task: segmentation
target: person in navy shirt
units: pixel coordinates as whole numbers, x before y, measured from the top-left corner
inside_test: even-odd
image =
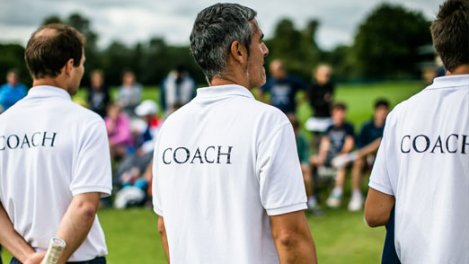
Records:
[[[357,146],[358,150],[350,155],[355,156],[354,159],[352,171],[352,196],[348,206],[349,211],[358,211],[362,209],[364,200],[360,189],[364,171],[365,168],[371,168],[371,167],[380,144],[384,129],[385,121],[390,109],[389,102],[385,99],[379,99],[375,102],[374,109],[374,113],[373,118],[362,125],[361,131],[357,141]]]
[[[347,122],[346,121],[347,108],[345,104],[339,102],[332,105],[332,116],[333,124],[329,126],[321,140],[319,154],[312,156],[310,160],[314,170],[319,169],[322,167],[331,167],[333,159],[339,155],[346,154],[352,151],[355,144],[354,130],[353,125]],[[327,205],[330,207],[338,207],[340,204],[342,195],[343,185],[345,179],[346,167],[342,167],[337,169],[336,185],[327,201]],[[311,206],[316,198],[314,196],[308,198],[308,204]]]
[[[306,90],[306,84],[299,79],[293,76],[288,74],[284,66],[282,61],[276,59],[271,62],[270,67],[271,78],[261,87],[262,97],[267,93],[271,95],[270,104],[278,108],[286,114],[296,114],[296,102],[295,98],[298,92],[301,91]]]

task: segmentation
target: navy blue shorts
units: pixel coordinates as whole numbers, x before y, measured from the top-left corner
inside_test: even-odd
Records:
[[[386,226],[386,231],[387,229],[385,240],[382,257],[382,264],[399,264],[401,263],[398,257],[396,252],[394,240],[395,226],[394,221],[395,223],[395,207],[393,207],[389,220]]]

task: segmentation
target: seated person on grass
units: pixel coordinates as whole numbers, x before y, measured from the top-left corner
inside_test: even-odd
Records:
[[[335,103],[332,107],[332,116],[333,124],[326,130],[325,134],[321,140],[319,152],[317,155],[313,155],[310,160],[314,172],[320,167],[330,167],[333,159],[339,155],[349,153],[353,148],[355,143],[354,136],[354,129],[352,124],[346,122],[347,106],[343,103]],[[327,201],[327,206],[335,208],[340,206],[344,182],[345,180],[346,168],[342,167],[337,170],[335,187]],[[314,199],[314,197],[310,197],[309,198]]]
[[[374,106],[374,114],[372,119],[364,123],[362,126],[360,134],[357,140],[357,150],[351,153],[338,156],[332,162],[336,168],[344,167],[351,162],[353,162],[352,175],[352,194],[351,199],[348,205],[348,209],[351,211],[360,211],[363,206],[363,196],[360,189],[362,177],[365,169],[371,169],[376,154],[380,144],[383,134],[386,117],[389,112],[389,102],[384,99],[378,99]]]
[[[143,125],[138,134],[136,141],[136,150],[132,155],[128,155],[118,167],[117,174],[118,180],[121,190],[117,193],[115,201],[115,207],[122,208],[134,205],[142,205],[145,203],[147,196],[147,190],[149,186],[149,181],[145,176],[145,172],[152,160],[153,156],[153,149],[158,132],[162,124],[162,120],[158,116],[158,106],[153,100],[145,100],[136,107],[135,111],[137,116],[141,118]]]
[[[305,185],[306,193],[308,197],[311,197],[310,202],[308,202],[308,208],[313,210],[316,206],[316,199],[313,199],[313,184],[309,160],[310,153],[309,146],[308,142],[304,134],[300,131],[300,127],[299,122],[295,114],[288,114],[289,121],[290,121],[294,130],[297,148],[298,155],[300,162]]]
[[[105,118],[105,122],[108,135],[111,155],[111,159],[114,161],[121,160],[126,157],[129,150],[133,146],[133,142],[129,117],[122,111],[122,106],[118,103],[110,103],[107,108],[107,115]]]

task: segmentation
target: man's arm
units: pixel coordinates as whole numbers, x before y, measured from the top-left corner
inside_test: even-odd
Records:
[[[14,256],[22,263],[40,263],[44,255],[35,253],[34,249],[16,232],[1,202],[0,205],[0,244],[2,245]],[[33,258],[36,261],[32,261]]]
[[[369,144],[365,146],[358,151],[358,156],[360,157],[364,157],[370,154],[375,153],[376,153],[379,147],[381,142],[381,138],[377,138]]]
[[[57,236],[66,242],[66,246],[59,260],[59,263],[65,263],[70,257],[79,247],[83,243],[89,232],[95,219],[96,213],[99,206],[100,198],[100,193],[93,192],[91,193],[85,193],[74,196],[64,216],[63,217],[59,227]]]
[[[345,154],[351,152],[353,148],[355,143],[353,137],[348,135],[345,139],[344,145],[341,151],[341,154]]]
[[[161,242],[165,253],[166,258],[168,263],[170,263],[169,247],[168,245],[167,236],[165,228],[164,220],[162,216],[158,216],[158,231],[160,235]]]
[[[328,152],[330,148],[330,141],[328,136],[326,135],[324,135],[321,139],[320,145],[319,148],[319,160],[321,164],[324,164],[325,160],[326,162]]]
[[[365,219],[367,223],[370,227],[375,227],[379,226],[386,225],[389,220],[390,214],[395,202],[394,196],[383,193],[376,190],[370,187],[369,189],[365,205]]]
[[[303,263],[317,263],[317,259],[315,247],[312,236],[309,230],[306,218],[303,211],[299,211],[270,217],[272,234],[279,258],[281,264],[296,263],[298,264]]]

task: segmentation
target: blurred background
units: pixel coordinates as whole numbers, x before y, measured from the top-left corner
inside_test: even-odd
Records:
[[[151,209],[151,153],[158,130],[165,117],[192,98],[196,87],[206,86],[204,77],[192,58],[189,48],[189,34],[198,11],[217,1],[191,0],[98,0],[0,0],[0,83],[6,82],[3,95],[0,86],[0,106],[13,96],[6,93],[19,83],[25,84],[17,99],[21,98],[32,84],[23,59],[24,47],[32,32],[41,25],[51,23],[64,23],[74,26],[87,37],[85,72],[81,89],[74,100],[98,113],[106,120],[113,161],[114,194],[112,198],[104,201],[99,216],[105,232],[109,249],[108,263],[164,263],[164,255],[156,229],[156,216]],[[265,65],[269,80],[275,79],[269,67],[273,60],[281,61],[284,72],[302,84],[292,88],[294,114],[305,140],[305,163],[317,153],[319,134],[306,129],[305,123],[311,118],[330,118],[329,108],[334,101],[347,105],[345,120],[354,127],[353,139],[358,139],[362,125],[374,118],[374,103],[381,98],[389,102],[389,109],[423,89],[435,76],[445,74],[432,47],[429,27],[442,1],[432,0],[331,0],[327,1],[295,0],[244,0],[235,2],[254,8],[258,13],[257,19],[265,35],[265,40],[270,52]],[[361,175],[359,206],[352,210],[347,204],[352,194],[350,165],[347,169],[343,201],[334,207],[326,206],[326,198],[333,193],[335,175],[315,176],[315,194],[318,210],[307,210],[308,221],[315,240],[320,263],[379,263],[384,239],[385,228],[371,229],[364,224],[362,206],[366,194],[370,166]],[[259,87],[254,93],[262,101],[270,104],[275,96],[274,90]],[[186,91],[187,96],[175,103],[166,98],[169,90],[176,88]],[[326,102],[326,116],[318,115],[314,100]],[[321,84],[316,73],[319,65],[326,66],[326,80]],[[9,252],[3,252],[3,260],[9,260]],[[313,168],[310,173],[316,175],[317,171]],[[325,87],[328,91],[316,93]]]
[[[335,80],[342,82],[363,82],[389,80],[410,80],[421,79],[423,71],[432,65],[434,57],[429,30],[430,21],[436,13],[440,1],[434,0],[395,1],[357,0],[311,1],[305,0],[284,1],[280,0],[262,1],[237,1],[258,11],[258,20],[265,34],[270,53],[268,60],[281,57],[291,72],[310,79],[311,69],[321,62],[332,64]],[[29,78],[22,59],[24,47],[31,33],[41,24],[60,22],[73,25],[87,36],[86,54],[88,70],[99,68],[105,72],[108,85],[120,84],[122,69],[130,69],[134,71],[138,80],[145,85],[159,84],[170,70],[181,64],[186,65],[198,84],[205,81],[191,58],[188,46],[188,37],[197,12],[215,1],[163,1],[139,0],[135,1],[107,0],[98,1],[88,0],[50,0],[28,1],[0,0],[0,76],[4,76],[9,68],[17,68],[27,83]],[[84,85],[89,80],[84,77]]]

